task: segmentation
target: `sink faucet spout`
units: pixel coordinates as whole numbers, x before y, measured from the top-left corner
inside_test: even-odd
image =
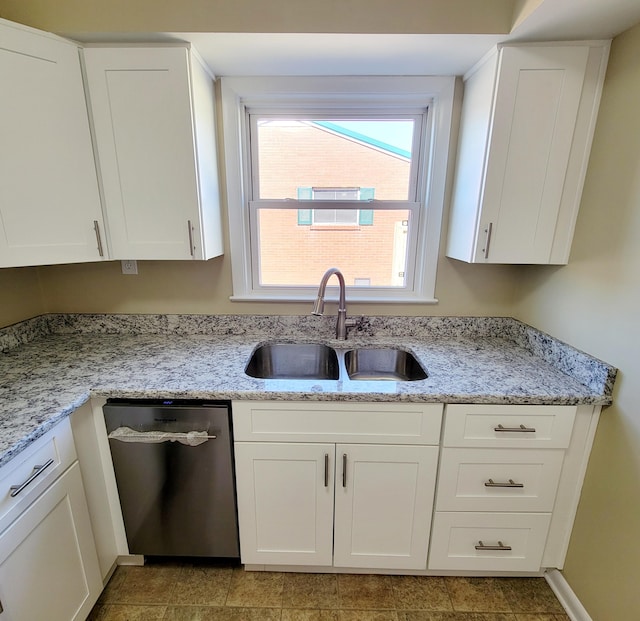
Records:
[[[345,340],[347,328],[355,326],[357,322],[353,319],[347,319],[346,314],[346,290],[345,281],[342,273],[338,268],[332,267],[327,270],[323,276],[320,283],[317,297],[312,310],[312,314],[321,316],[324,312],[324,299],[327,282],[331,276],[335,274],[338,279],[339,285],[339,297],[336,330],[336,339]]]

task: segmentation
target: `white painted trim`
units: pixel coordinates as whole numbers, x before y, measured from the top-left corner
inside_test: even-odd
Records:
[[[498,578],[503,577],[507,578],[522,577],[537,578],[544,577],[544,571],[527,572],[523,571],[502,571],[454,570],[419,570],[386,568],[382,569],[376,568],[367,568],[365,573],[377,575],[396,575],[438,577],[491,577]],[[295,565],[250,564],[243,564],[244,570],[249,571],[311,573],[342,574],[363,574],[363,568],[353,567],[317,566]]]
[[[248,140],[246,122],[245,105],[263,107],[287,100],[297,109],[308,109],[312,106],[331,104],[358,109],[362,107],[392,110],[409,106],[430,107],[427,119],[429,143],[425,147],[423,166],[429,163],[429,173],[420,192],[428,208],[421,215],[418,225],[417,255],[413,288],[409,291],[389,291],[389,298],[381,291],[372,292],[371,301],[410,302],[434,302],[435,282],[446,187],[454,98],[455,76],[359,76],[313,77],[221,77],[221,96],[224,154],[233,290],[232,300],[263,299],[254,288],[252,281],[248,207],[248,163],[242,151]],[[285,291],[278,291],[273,298],[274,302],[287,295]],[[367,297],[364,292],[358,292],[360,296]]]
[[[542,561],[542,566],[562,569],[568,549],[573,526],[579,503],[584,480],[601,410],[601,406],[580,405],[577,409],[571,440],[565,456],[554,507],[552,520]]]
[[[578,598],[560,571],[556,569],[551,569],[546,572],[544,576],[550,587],[565,610],[571,621],[593,621],[591,617]]]

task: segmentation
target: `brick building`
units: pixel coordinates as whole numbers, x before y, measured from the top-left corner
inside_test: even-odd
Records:
[[[402,286],[404,282],[407,226],[409,215],[408,210],[370,210],[365,205],[359,210],[259,209],[261,285],[317,285],[326,268],[336,266],[343,271],[347,284],[353,286]],[[329,123],[293,121],[266,121],[259,125],[259,199],[283,199],[366,200],[371,198],[389,200],[407,200],[410,169],[410,154],[369,137],[342,129]]]

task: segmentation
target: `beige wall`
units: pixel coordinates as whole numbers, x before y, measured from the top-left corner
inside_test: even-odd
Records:
[[[14,0],[0,0],[0,16],[35,27],[60,33],[79,32],[266,32],[423,33],[508,33],[511,28],[515,0],[392,0],[333,0],[170,0]]]
[[[39,281],[37,268],[17,268],[13,269],[0,269],[0,328],[45,313],[45,307]]]
[[[522,296],[517,313],[519,318],[617,366],[620,370],[614,397],[615,405],[603,412],[596,439],[566,563],[565,576],[595,621],[637,621],[640,615],[640,460],[640,70],[640,29],[639,25],[614,40],[585,188],[569,265],[562,268],[528,268],[521,286]]]
[[[138,262],[139,275],[122,275],[119,262],[44,267],[39,269],[47,312],[120,313],[273,314],[308,314],[312,303],[255,303],[231,302],[231,273],[228,256],[204,262],[174,261],[163,262],[145,261]],[[349,304],[349,314],[416,315],[486,315],[511,316],[514,300],[517,268],[498,266],[471,266],[441,257],[435,295],[441,299],[438,305],[415,305]],[[335,313],[335,305],[327,303],[326,313]]]

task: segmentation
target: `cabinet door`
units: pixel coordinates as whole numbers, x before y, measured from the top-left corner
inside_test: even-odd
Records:
[[[115,259],[193,259],[193,240],[199,236],[199,196],[196,166],[188,50],[184,48],[86,48],[84,52],[91,105],[104,192],[112,254]]]
[[[103,239],[98,242],[97,234],[101,234],[102,216],[95,164],[77,46],[58,38],[0,20],[0,82],[2,89],[0,100],[0,267],[100,260],[104,253]]]
[[[334,444],[243,443],[235,443],[235,452],[241,559],[244,564],[332,565],[332,556],[334,485]]]
[[[424,446],[336,445],[336,477],[334,565],[342,567],[360,567],[398,569],[426,569],[426,563],[437,467],[438,447]]]
[[[502,49],[499,67],[499,76],[494,98],[493,122],[486,166],[486,176],[475,260],[496,263],[545,263],[549,262],[580,102],[589,52],[588,46],[565,46],[561,47],[527,46]]]
[[[0,599],[3,608],[2,619],[9,621],[31,621],[42,619],[49,621],[85,620],[100,593],[102,586],[83,490],[79,467],[77,462],[63,475],[0,536]]]

